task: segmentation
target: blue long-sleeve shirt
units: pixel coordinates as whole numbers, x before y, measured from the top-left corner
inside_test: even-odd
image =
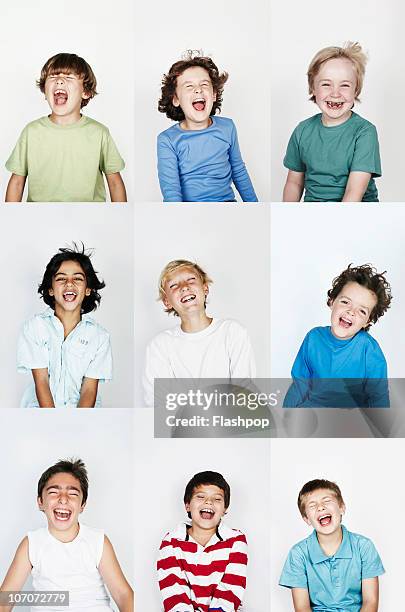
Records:
[[[217,202],[235,201],[235,196],[231,186],[232,181],[244,202],[257,202],[258,200],[241,155],[238,142],[236,127],[230,118],[212,116],[212,125],[202,130],[183,130],[178,123],[159,134],[157,144],[158,172],[161,191],[165,202],[198,201]]]
[[[294,362],[292,369],[293,383],[287,393],[284,403],[284,407],[388,407],[389,403],[386,360],[378,342],[368,333],[362,330],[350,339],[339,339],[332,334],[331,327],[316,327],[307,333]]]

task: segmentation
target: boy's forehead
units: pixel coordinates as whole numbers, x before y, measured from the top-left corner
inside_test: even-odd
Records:
[[[61,273],[66,274],[75,274],[80,273],[84,275],[85,275],[85,273],[82,267],[77,261],[71,260],[67,260],[62,262],[55,274]]]
[[[335,492],[331,489],[324,488],[320,488],[313,491],[304,495],[304,504],[306,505],[312,501],[324,499],[322,498],[326,497],[333,497],[337,500],[337,496]]]
[[[184,83],[189,81],[200,80],[207,80],[211,81],[209,73],[206,69],[201,66],[194,66],[188,68],[181,73],[177,78],[177,83],[179,84]]]
[[[318,71],[315,76],[317,79],[328,78],[339,78],[343,80],[351,80],[355,82],[357,81],[357,76],[355,67],[352,61],[347,58],[331,58],[331,59],[324,61],[320,66]]]
[[[218,495],[224,497],[224,493],[222,489],[216,485],[210,484],[202,484],[195,487],[194,486],[193,493],[191,494],[195,495],[199,493],[202,493],[210,495]]]
[[[167,274],[164,279],[164,284],[171,281],[176,278],[182,277],[182,276],[191,274],[194,276],[200,277],[200,275],[198,274],[196,269],[192,266],[184,265],[185,266],[180,266],[175,270]]]
[[[354,301],[358,302],[360,305],[365,306],[372,310],[378,301],[376,294],[372,291],[366,287],[354,281],[350,281],[344,285],[341,291],[340,290],[339,296],[345,296],[349,298]]]
[[[73,474],[65,472],[61,472],[53,475],[49,479],[45,484],[45,490],[53,486],[57,487],[66,488],[73,487],[78,488],[82,493],[82,490],[80,482]]]

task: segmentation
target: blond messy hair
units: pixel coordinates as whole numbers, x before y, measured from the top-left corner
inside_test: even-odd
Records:
[[[341,47],[332,46],[324,48],[317,52],[310,64],[307,72],[309,93],[311,101],[315,102],[314,89],[314,80],[320,69],[323,64],[328,61],[336,58],[349,60],[355,68],[356,76],[355,100],[359,101],[359,96],[362,90],[367,60],[367,57],[359,43],[348,41]]]
[[[164,301],[167,296],[164,287],[164,285],[168,276],[180,268],[186,267],[193,269],[200,279],[203,284],[210,284],[213,282],[206,273],[197,263],[187,260],[173,260],[166,265],[160,274],[158,287],[159,293],[158,300]],[[165,308],[165,313],[172,314],[175,316],[179,316],[177,312],[172,308]]]

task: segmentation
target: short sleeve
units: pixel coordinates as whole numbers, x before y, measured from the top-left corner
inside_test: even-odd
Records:
[[[381,177],[381,163],[380,158],[378,137],[376,129],[374,125],[367,123],[367,125],[362,128],[356,140],[355,148],[352,162],[350,167],[350,171],[360,171],[370,173],[374,177]]]
[[[231,379],[246,378],[252,378],[256,376],[256,368],[254,355],[250,339],[247,330],[241,325],[235,321],[232,321],[230,325],[229,336],[227,340],[230,360],[230,371]]]
[[[28,176],[28,130],[26,126],[20,136],[14,148],[14,149],[6,163],[6,169],[10,172],[17,175],[22,176]]]
[[[308,581],[305,563],[304,553],[299,546],[294,546],[289,553],[283,568],[279,583],[280,586],[284,586],[290,588],[304,588],[308,589]]]
[[[155,378],[173,378],[173,374],[168,356],[165,350],[165,344],[162,340],[162,335],[158,334],[147,346],[145,358],[145,365],[143,375],[143,381],[144,399],[146,407],[152,407],[154,404],[154,382]]]
[[[119,172],[123,170],[125,166],[125,162],[120,155],[116,146],[112,138],[108,129],[105,129],[105,133],[103,133],[102,143],[102,147],[100,163],[100,167],[101,171],[107,175]]]
[[[286,154],[283,162],[284,166],[290,170],[297,172],[306,172],[306,167],[301,158],[300,151],[300,137],[301,131],[300,126],[297,126],[293,132],[290,138],[287,148]]]
[[[360,552],[362,564],[361,569],[362,575],[362,579],[366,579],[376,577],[386,573],[384,568],[380,557],[372,541],[366,538],[360,543]]]
[[[93,358],[90,363],[85,375],[86,378],[90,378],[97,379],[101,382],[112,379],[112,354],[109,334],[103,330],[97,349]]]
[[[17,355],[17,369],[19,373],[30,373],[32,369],[48,368],[49,364],[49,357],[48,340],[42,333],[35,318],[28,321],[24,324],[23,328],[18,340]]]

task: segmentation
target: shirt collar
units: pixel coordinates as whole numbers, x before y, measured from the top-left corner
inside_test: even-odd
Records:
[[[55,316],[55,314],[54,310],[50,307],[48,307],[40,314],[44,318],[48,318],[52,321],[56,320],[60,323],[59,319]],[[82,322],[84,322],[95,325],[95,321],[91,315],[89,314],[82,314],[81,319],[81,320],[78,324],[78,325]]]
[[[316,564],[332,558],[324,553],[317,539],[316,531],[314,530],[308,540],[308,550],[310,558],[313,564]],[[342,541],[337,551],[333,556],[335,559],[342,558],[352,558],[353,554],[348,530],[342,525]]]
[[[217,528],[216,533],[212,537],[209,544],[212,544],[222,540],[226,540],[231,538],[235,536],[235,531],[229,527],[222,521]],[[185,541],[189,540],[187,528],[191,526],[191,520],[187,520],[187,521],[180,523],[170,535],[171,537]]]

